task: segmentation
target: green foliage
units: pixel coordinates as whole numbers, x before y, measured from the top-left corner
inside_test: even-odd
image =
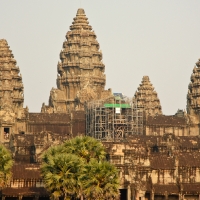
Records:
[[[119,185],[118,172],[115,166],[106,161],[105,157],[106,153],[102,144],[98,141],[93,138],[89,137],[77,137],[70,140],[66,141],[61,145],[51,147],[43,154],[42,159],[41,171],[44,178],[45,183],[46,187],[52,194],[53,199],[57,199],[61,197],[67,200],[72,197],[77,198],[98,199],[96,200],[105,199],[114,199],[118,197],[119,193],[118,189]]]
[[[64,153],[68,153],[75,154],[86,162],[90,162],[91,159],[95,159],[99,161],[105,159],[105,154],[106,156],[105,150],[102,144],[102,143],[91,137],[86,136],[84,137],[76,137],[70,140],[66,141],[63,145],[64,146],[63,151]]]
[[[2,145],[0,145],[0,188],[4,188],[6,185],[7,187],[7,185],[10,180],[12,176],[11,167],[12,169],[13,163],[13,162],[11,154],[8,149],[7,149]]]
[[[114,165],[110,164],[110,163],[105,161],[101,162],[97,162],[96,160],[92,160],[86,167],[87,171],[87,173],[84,178],[85,178],[84,186],[85,190],[84,191],[85,195],[88,200],[96,199],[97,200],[108,199],[112,199],[118,197],[119,193],[118,186],[119,188],[118,172]]]
[[[50,153],[47,159],[47,157],[45,158],[47,162],[44,162],[42,166],[42,172],[44,176],[44,180],[46,184],[48,190],[52,192],[53,197],[56,199],[61,196],[66,198],[74,194],[78,186],[78,182],[79,176],[83,173],[82,166],[83,164],[76,155],[68,154],[62,154],[58,153],[60,154],[55,154],[53,157]],[[53,149],[52,147],[51,150]]]

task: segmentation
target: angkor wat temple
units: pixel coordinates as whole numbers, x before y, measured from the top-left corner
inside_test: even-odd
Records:
[[[8,187],[3,189],[1,194],[2,198],[7,200],[22,199],[49,199],[49,193],[45,190],[43,181],[40,175],[40,154],[52,145],[58,144],[67,139],[80,135],[88,135],[102,141],[107,151],[109,161],[115,164],[119,170],[121,184],[120,189],[121,195],[120,199],[126,200],[168,200],[200,199],[200,120],[199,116],[200,110],[200,59],[196,64],[193,70],[188,88],[187,101],[187,111],[179,110],[172,116],[163,115],[161,104],[157,94],[148,76],[144,76],[132,99],[124,97],[121,93],[112,93],[111,89],[105,90],[106,77],[104,73],[105,67],[102,61],[102,55],[96,35],[90,25],[83,9],[78,9],[76,16],[67,34],[60,53],[60,61],[57,66],[57,87],[50,90],[49,105],[42,104],[41,113],[31,113],[28,109],[23,107],[24,97],[24,88],[19,68],[7,42],[5,39],[0,40],[0,141],[11,150],[15,163],[13,167],[13,177]]]

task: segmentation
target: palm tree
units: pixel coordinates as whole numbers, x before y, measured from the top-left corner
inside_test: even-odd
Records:
[[[44,161],[41,166],[41,172],[43,176],[45,185],[46,187],[52,194],[53,199],[57,199],[61,197],[66,200],[77,194],[77,192],[81,186],[79,181],[82,174],[84,174],[84,168],[82,167],[83,163],[80,160],[76,155],[59,153],[59,154],[55,153],[54,149],[55,148],[51,148],[44,154],[43,158],[43,162]],[[54,152],[55,154],[52,157],[51,153]]]
[[[84,191],[85,195],[88,200],[94,199],[99,200],[104,199],[106,200],[111,199],[115,199],[119,197],[119,184],[118,171],[115,166],[108,162],[107,161],[99,162],[93,160],[86,166],[87,172],[84,178],[83,176],[84,186]]]
[[[12,172],[11,171],[13,164],[12,156],[8,149],[6,149],[1,143],[0,148],[0,187],[1,189],[5,187],[6,187],[10,180],[12,176]]]
[[[106,156],[104,145],[103,147],[102,143],[91,137],[87,136],[78,136],[70,140],[64,142],[63,146],[64,146],[63,150],[67,153],[71,153],[76,155],[83,159],[88,163],[93,158],[99,160],[97,161],[104,160],[105,158],[105,154]]]
[[[106,153],[102,143],[93,138],[87,136],[85,137],[77,137],[67,141],[60,145],[49,148],[42,156],[42,161],[41,170],[44,180],[46,188],[51,192],[54,199],[57,199],[61,197],[67,200],[72,197],[77,198],[83,200],[85,196],[88,199],[94,199],[98,200],[103,199],[114,199],[119,196],[118,186],[119,188],[118,172],[115,166],[105,161],[106,159],[105,157]]]

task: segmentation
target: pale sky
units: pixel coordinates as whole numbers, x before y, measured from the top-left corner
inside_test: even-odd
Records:
[[[0,38],[7,40],[16,60],[23,78],[25,103],[24,101],[24,108],[27,104],[30,112],[39,112],[44,101],[47,105],[51,88],[56,87],[57,67],[59,56],[65,36],[76,14],[77,8],[83,7],[91,25],[97,36],[98,41],[103,54],[103,61],[105,65],[105,71],[107,80],[106,85],[106,89],[111,88],[113,92],[121,92],[127,96],[132,97],[140,84],[143,76],[149,76],[161,102],[163,113],[167,115],[173,115],[178,109],[186,109],[186,97],[192,71],[195,64],[200,57],[200,0],[194,0],[108,0],[18,0],[0,0]]]

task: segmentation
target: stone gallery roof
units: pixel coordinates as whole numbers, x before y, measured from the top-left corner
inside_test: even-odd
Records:
[[[151,186],[154,191],[155,194],[160,195],[164,195],[166,192],[172,194],[172,195],[174,194],[178,195],[181,191],[184,194],[188,195],[195,194],[199,194],[200,192],[200,184],[196,183],[189,184],[185,183],[183,183],[179,185],[177,184],[154,184]]]
[[[20,195],[25,195],[26,197],[29,196],[36,196],[45,197],[49,197],[49,192],[47,192],[45,188],[41,187],[37,187],[27,188],[23,187],[25,188],[6,188],[2,190],[2,194],[8,197],[18,197]]]
[[[39,164],[21,164],[23,163],[17,164],[15,163],[12,169],[13,177],[13,179],[36,179],[40,180],[41,178],[40,172],[40,168]]]
[[[182,152],[184,153],[179,153],[177,157],[178,157],[179,163],[178,161],[178,166],[183,167],[200,167],[200,153],[198,152]]]
[[[159,125],[174,126],[180,126],[187,125],[187,119],[184,117],[172,116],[159,115],[157,116],[148,116],[146,123],[148,125]]]
[[[170,193],[178,194],[179,193],[179,189],[178,185],[174,184],[166,185],[168,184],[155,184],[151,187],[153,187],[155,193],[158,194],[165,194],[166,190],[167,191],[169,192],[170,190]]]
[[[179,146],[182,148],[194,148],[192,149],[197,148],[199,149],[200,147],[200,137],[196,136],[183,136],[181,137],[177,137],[177,141],[178,140],[180,144]]]
[[[29,113],[29,122],[47,123],[53,122],[56,123],[57,121],[62,122],[64,122],[65,123],[70,121],[70,114],[64,113]]]
[[[175,161],[173,157],[169,157],[168,155],[162,155],[158,154],[156,155],[152,155],[150,158],[150,165],[152,169],[174,169],[175,167]]]
[[[69,114],[67,113],[29,113],[29,123],[33,122],[36,123],[36,122],[41,123],[58,123],[56,122],[62,123],[60,122],[66,123],[70,123],[70,120],[78,120],[82,119],[85,120],[85,112],[83,111],[74,111]]]
[[[183,189],[185,193],[191,194],[200,193],[200,184],[195,183],[191,184],[185,184],[187,183],[183,184],[185,183],[181,184],[182,185],[182,189]]]
[[[200,167],[200,157],[199,152],[185,152],[181,153],[181,152],[176,155],[175,153],[173,156],[166,155],[168,154],[162,155],[161,153],[153,154],[151,155],[150,160],[150,165],[152,169],[171,169],[171,170],[175,169],[175,161],[177,161],[176,165],[179,167]]]

